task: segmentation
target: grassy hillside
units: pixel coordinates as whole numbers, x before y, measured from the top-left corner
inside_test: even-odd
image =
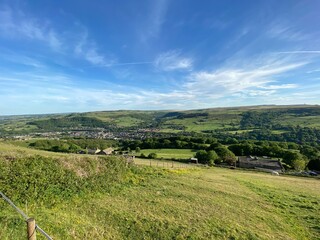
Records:
[[[218,108],[198,110],[180,111],[110,111],[100,112],[78,113],[59,115],[45,115],[23,116],[1,117],[0,128],[2,134],[35,132],[44,131],[78,130],[89,129],[104,129],[113,131],[121,129],[125,130],[139,128],[156,128],[163,132],[196,132],[201,133],[214,130],[238,131],[242,131],[246,129],[250,130],[259,128],[266,123],[277,127],[300,126],[320,129],[320,107],[309,105],[291,106],[262,106],[229,108]],[[260,115],[269,121],[265,122],[257,122],[256,126],[248,124],[243,124],[243,117],[247,113],[253,113]]]
[[[273,176],[268,174],[216,168],[178,169],[169,169],[142,167],[125,168],[120,159],[113,159],[51,153],[0,143],[0,189],[15,201],[27,214],[36,218],[38,224],[56,239],[320,239],[319,217],[320,207],[320,185],[317,179],[280,176]],[[2,228],[0,232],[0,239],[25,239],[25,223],[13,209],[0,199],[0,220]]]

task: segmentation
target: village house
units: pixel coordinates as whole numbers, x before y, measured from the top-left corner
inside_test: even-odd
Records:
[[[87,153],[90,154],[96,154],[100,152],[101,150],[97,148],[95,149],[87,149]]]
[[[102,155],[109,155],[113,154],[114,149],[112,148],[106,148],[108,149],[101,150],[97,153],[95,154]]]
[[[281,160],[278,160],[272,159],[268,157],[246,156],[240,156],[239,158],[238,156],[237,167],[241,168],[256,169],[261,169],[279,172],[283,172],[283,167],[280,161]]]

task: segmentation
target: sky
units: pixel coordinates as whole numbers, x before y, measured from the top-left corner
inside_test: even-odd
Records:
[[[107,110],[153,110],[168,109],[177,110],[222,107],[276,104],[320,104],[320,0],[315,0],[222,0],[141,0],[137,1],[123,0],[99,0],[91,1],[67,0],[63,1],[45,0],[20,1],[16,0],[0,0],[0,115],[33,114],[94,111]]]

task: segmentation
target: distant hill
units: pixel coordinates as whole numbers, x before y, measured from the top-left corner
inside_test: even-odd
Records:
[[[132,110],[110,111],[105,111],[81,113],[42,115],[14,116],[6,117],[1,117],[0,126],[1,134],[5,135],[24,134],[38,132],[63,131],[83,131],[87,130],[94,131],[98,130],[115,131],[136,131],[140,129],[151,129],[155,130],[159,133],[167,133],[176,134],[180,133],[189,134],[213,134],[222,133],[229,136],[242,134],[242,135],[255,133],[261,130],[267,131],[266,134],[273,135],[277,135],[280,141],[283,134],[291,132],[295,129],[307,128],[314,130],[320,130],[320,106],[316,105],[290,105],[286,106],[270,105],[265,105],[261,106],[232,107],[188,110],[181,111],[177,110],[171,111],[136,111]],[[261,138],[259,135],[254,138]]]

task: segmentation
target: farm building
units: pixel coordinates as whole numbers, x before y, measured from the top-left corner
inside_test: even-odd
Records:
[[[190,158],[190,163],[193,163],[198,164],[198,159],[196,158]]]
[[[239,158],[238,156],[237,167],[242,168],[261,169],[268,169],[273,171],[282,172],[283,170],[282,164],[281,164],[280,160],[277,160],[266,157],[248,156],[240,156]]]
[[[101,150],[95,154],[102,155],[111,155],[113,153],[114,149],[112,148],[106,148],[108,149]]]
[[[100,152],[101,150],[97,148],[98,149],[87,149],[88,154],[96,154]]]

